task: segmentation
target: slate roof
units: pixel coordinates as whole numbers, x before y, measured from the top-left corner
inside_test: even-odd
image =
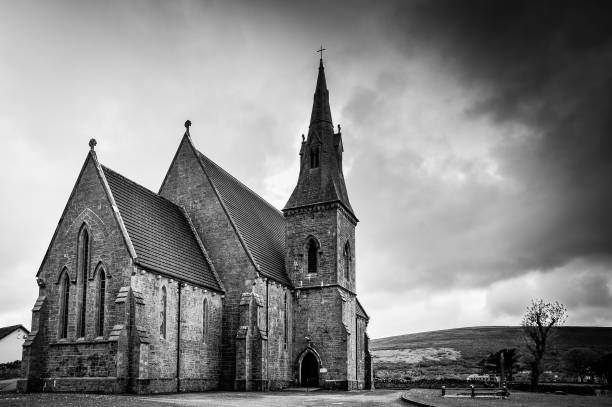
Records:
[[[24,330],[29,334],[29,331],[24,327],[20,324],[16,325],[14,325],[0,328],[0,340],[7,336],[16,330],[20,328]]]
[[[197,150],[198,157],[205,172],[218,193],[222,202],[230,216],[247,248],[260,270],[261,274],[285,285],[292,286],[285,270],[285,220],[282,213],[203,154]]]
[[[367,320],[369,320],[369,317],[365,311],[363,307],[358,299],[356,299],[356,305],[357,303],[356,311],[356,315],[363,318]]]
[[[136,263],[144,267],[189,282],[208,287],[215,290],[222,291],[205,255],[201,248],[188,220],[181,208],[168,200],[106,167],[101,166],[122,219],[137,256]]]

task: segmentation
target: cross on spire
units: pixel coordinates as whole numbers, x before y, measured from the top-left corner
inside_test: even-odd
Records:
[[[297,184],[286,205],[284,210],[320,204],[326,202],[340,202],[352,219],[354,215],[348,197],[342,169],[342,159],[341,128],[335,134],[329,100],[329,93],[327,86],[322,59],[318,69],[316,84],[307,136],[300,148],[300,173]],[[317,51],[322,54],[325,49],[322,44]],[[310,284],[307,276],[303,282]],[[309,170],[317,167],[316,171]],[[318,162],[315,158],[319,156]]]
[[[320,58],[322,62],[322,60],[323,51],[327,50],[324,47],[323,49],[323,45],[321,45],[320,49],[315,52],[321,53],[320,54]]]

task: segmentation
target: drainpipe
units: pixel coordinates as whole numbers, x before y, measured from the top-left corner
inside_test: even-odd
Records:
[[[266,390],[269,389],[269,343],[270,339],[269,328],[269,277],[266,281],[266,334],[267,338],[266,343]]]
[[[359,379],[358,370],[358,362],[359,358],[358,353],[358,340],[359,342],[358,333],[358,319],[356,316],[355,321],[355,359],[356,379],[356,385],[358,390],[358,383]]]
[[[177,280],[178,286],[178,309],[177,314],[178,312],[177,327],[177,354],[176,377],[177,385],[176,392],[180,392],[180,355],[181,333],[181,288],[183,284],[182,282]]]

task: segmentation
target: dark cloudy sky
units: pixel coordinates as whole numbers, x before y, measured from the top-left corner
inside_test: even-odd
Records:
[[[318,62],[315,50],[324,43],[327,79],[334,122],[342,125],[345,150],[344,167],[351,202],[360,221],[357,230],[358,293],[372,318],[369,330],[372,337],[472,325],[518,324],[525,306],[536,296],[566,303],[570,325],[612,325],[612,13],[605,1],[434,1],[328,2],[168,2],[164,1],[68,2],[4,2],[0,4],[0,274],[0,326],[17,323],[30,324],[30,310],[38,294],[34,277],[88,150],[87,141],[95,136],[100,162],[157,192],[180,140],[186,118],[193,120],[192,136],[198,148],[280,209],[297,181],[299,136],[307,131]]]

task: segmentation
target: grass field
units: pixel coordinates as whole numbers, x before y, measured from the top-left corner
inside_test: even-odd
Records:
[[[561,406],[584,407],[608,407],[612,405],[612,397],[606,396],[591,396],[563,395],[542,393],[512,392],[509,398],[503,400],[499,399],[481,399],[441,397],[439,390],[419,389],[413,389],[404,394],[408,399],[428,405],[439,407],[462,407],[466,406],[473,407],[496,407],[500,406],[509,407],[521,406],[540,407],[556,407]]]
[[[380,378],[390,378],[409,377],[413,379],[421,379],[450,378],[463,379],[468,375],[479,371],[478,362],[489,354],[504,348],[518,348],[521,354],[527,354],[521,327],[493,327],[473,327],[444,330],[397,336],[371,340],[371,348],[376,375]],[[561,327],[551,342],[548,354],[544,362],[545,370],[558,371],[562,370],[561,356],[568,350],[574,347],[588,347],[600,353],[612,352],[612,327]]]

